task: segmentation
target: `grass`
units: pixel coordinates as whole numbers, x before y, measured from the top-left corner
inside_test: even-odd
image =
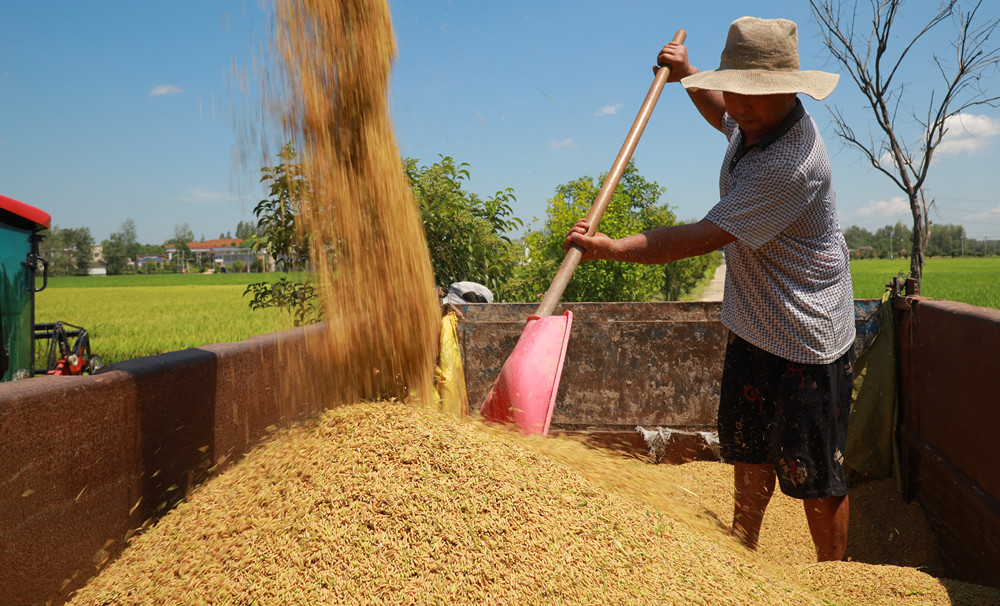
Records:
[[[46,289],[36,294],[36,322],[60,321],[86,328],[90,334],[92,351],[108,363],[216,343],[237,341],[285,328],[290,324],[278,310],[251,311],[243,294],[247,283],[262,280],[278,280],[277,275],[245,274],[221,274],[217,275],[171,275],[52,278]]]
[[[931,258],[925,262],[921,294],[927,297],[962,302],[978,306],[1000,309],[1000,257],[980,258]],[[855,299],[880,298],[888,281],[901,272],[905,274],[909,273],[909,259],[879,259],[852,261],[851,266]]]
[[[172,273],[168,274],[143,274],[112,276],[64,276],[48,278],[47,289],[124,287],[141,286],[208,286],[243,285],[263,281],[276,281],[283,275],[295,280],[297,274],[226,273],[210,274],[187,274]],[[40,279],[37,285],[41,285]]]

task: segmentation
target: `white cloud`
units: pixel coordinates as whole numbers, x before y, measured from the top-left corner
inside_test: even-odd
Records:
[[[234,200],[232,196],[226,193],[208,191],[201,188],[196,188],[176,197],[177,200],[184,202],[196,204],[213,204],[222,202],[226,202]]]
[[[594,113],[595,116],[614,115],[623,107],[624,104],[618,103],[613,105],[608,105],[601,107],[598,111]]]
[[[182,89],[176,86],[167,84],[156,85],[148,94],[153,97],[178,94],[182,92]]]
[[[945,125],[947,130],[935,153],[943,155],[949,155],[958,154],[963,152],[974,153],[985,147],[989,143],[988,139],[1000,135],[1000,121],[984,115],[966,114],[959,114],[946,118]]]
[[[972,221],[981,222],[993,222],[1000,218],[1000,205],[993,208],[966,216],[963,221],[974,222]]]
[[[903,196],[896,196],[887,201],[884,200],[871,202],[857,211],[857,215],[861,217],[893,217],[902,214],[908,214],[911,210],[908,202]]]
[[[578,145],[570,137],[561,141],[551,141],[549,145],[553,148],[562,148],[577,149]]]

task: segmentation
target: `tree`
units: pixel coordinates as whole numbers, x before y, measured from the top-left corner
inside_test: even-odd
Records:
[[[49,229],[40,231],[41,240],[39,247],[40,254],[48,263],[48,271],[49,275],[71,275],[71,270],[72,260],[67,253],[63,236],[63,231],[57,225],[52,225]]]
[[[856,250],[865,246],[873,246],[874,242],[874,236],[866,229],[852,225],[842,232],[848,248],[852,250]]]
[[[126,272],[133,261],[138,257],[140,245],[137,240],[135,222],[131,219],[127,219],[120,225],[120,231],[112,233],[108,239],[102,242],[103,257],[105,262],[107,273],[111,275],[120,275]]]
[[[272,167],[262,167],[260,182],[269,182],[269,197],[260,201],[255,207],[254,212],[258,219],[254,237],[249,238],[254,252],[265,252],[275,259],[281,269],[297,271],[306,268],[309,262],[309,236],[298,233],[296,221],[308,196],[310,189],[301,164],[292,161],[298,156],[292,143],[287,143],[278,154],[280,162]],[[307,279],[290,280],[284,276],[275,282],[264,281],[248,284],[243,296],[252,295],[249,306],[253,310],[275,307],[283,309],[290,313],[296,326],[318,321],[322,315],[315,286]]]
[[[293,161],[298,155],[291,143],[287,143],[278,154],[280,162],[274,166],[261,168],[261,183],[269,182],[269,197],[258,202],[253,211],[257,218],[256,233],[251,239],[251,245],[255,252],[266,252],[273,258],[281,271],[298,271],[307,267],[309,262],[309,239],[307,234],[299,234],[296,220],[310,191],[302,165]]]
[[[135,220],[128,218],[121,223],[118,232],[124,245],[127,258],[133,260],[137,258],[139,254],[140,245],[138,241]]]
[[[256,226],[254,223],[250,222],[239,221],[236,228],[235,237],[242,240],[249,240],[257,234]]]
[[[702,277],[710,265],[717,265],[722,254],[716,252],[711,255],[682,260],[666,265],[644,265],[606,261],[592,261],[578,266],[563,296],[565,301],[642,301],[664,299],[675,300]],[[557,187],[555,196],[550,200],[544,229],[527,234],[523,242],[528,251],[528,260],[518,267],[508,289],[517,300],[538,300],[549,286],[565,254],[562,247],[565,236],[578,219],[584,217],[598,194],[601,185],[589,177],[583,177]],[[664,188],[640,176],[634,162],[628,163],[598,229],[612,237],[620,237],[678,223],[668,205],[658,203]]]
[[[508,280],[520,256],[520,251],[512,242],[508,234],[522,225],[521,220],[512,216],[511,204],[515,201],[514,191],[509,187],[484,200],[462,188],[463,182],[471,179],[468,163],[457,163],[449,156],[442,156],[440,161],[428,167],[419,165],[417,159],[404,159],[403,164],[415,200],[419,207],[436,283],[445,289],[454,282],[469,281],[480,283],[490,289],[498,300],[505,299],[504,285]]]
[[[176,224],[173,235],[165,244],[174,246],[175,250],[173,262],[180,272],[186,272],[188,262],[193,256],[189,244],[194,241],[194,235],[187,222],[180,224]],[[180,258],[179,262],[177,259],[178,255]]]
[[[933,237],[930,239],[928,249],[931,255],[948,255],[954,257],[964,255],[964,245],[966,238],[965,226],[949,224],[935,225]]]
[[[48,261],[48,273],[53,276],[68,275],[87,275],[87,271],[92,260],[94,241],[88,227],[62,229],[54,225],[50,229],[41,231],[42,240],[39,246],[39,251],[42,257]]]
[[[184,223],[175,225],[173,236],[167,243],[179,244],[183,244],[187,245],[191,242],[195,241],[195,236],[188,223]]]
[[[125,244],[121,233],[112,233],[108,239],[102,242],[103,257],[108,275],[120,275],[125,273],[129,258],[125,250]]]
[[[912,232],[902,221],[898,221],[895,225],[887,226],[878,229],[873,236],[874,246],[878,249],[880,258],[886,258],[893,259],[900,256],[904,256],[907,248],[906,241],[912,241]]]
[[[165,246],[154,244],[138,244],[135,257],[144,256],[163,256],[165,253]]]
[[[64,243],[69,253],[71,259],[73,260],[70,272],[74,275],[86,276],[88,272],[88,269],[92,259],[94,240],[88,227],[81,228],[72,228],[63,230]]]
[[[409,177],[415,201],[419,205],[438,285],[447,285],[455,281],[476,281],[496,291],[501,299],[503,285],[516,263],[518,249],[505,233],[520,225],[520,220],[510,217],[514,191],[507,189],[484,201],[477,196],[461,189],[461,182],[469,177],[468,165],[455,163],[450,157],[442,157],[442,161],[430,167],[420,167],[414,159],[403,160],[403,168]],[[290,143],[279,154],[281,161],[277,166],[263,168],[261,182],[270,182],[269,198],[261,201],[253,210],[258,217],[255,236],[251,238],[255,251],[265,251],[291,269],[304,269],[309,263],[309,237],[297,233],[297,217],[308,202],[310,188],[299,164],[292,162],[297,154]],[[249,284],[244,294],[252,294],[251,308],[281,307],[292,312],[297,325],[318,320],[321,312],[315,287],[307,280],[291,280],[282,276],[277,282]]]
[[[977,25],[976,16],[982,0],[965,12],[956,0],[946,0],[934,15],[907,41],[892,29],[904,0],[869,0],[871,9],[870,28],[864,28],[856,18],[856,4],[843,12],[840,0],[809,0],[823,32],[824,42],[836,60],[844,66],[864,96],[874,115],[879,134],[872,134],[863,142],[838,109],[831,110],[838,135],[861,151],[873,167],[890,178],[908,198],[913,220],[910,276],[920,281],[931,224],[928,212],[935,202],[926,200],[924,188],[934,153],[955,117],[968,108],[983,104],[994,105],[1000,97],[990,97],[982,87],[981,76],[990,68],[996,69],[1000,60],[1000,48],[987,46],[990,37],[1000,24],[1000,18]],[[950,18],[956,23],[954,64],[949,65],[935,54],[932,61],[916,60],[917,65],[935,66],[943,81],[941,94],[934,90],[926,104],[926,114],[922,117],[907,105],[914,102],[914,97],[897,78],[900,69],[920,39],[933,29]],[[923,130],[914,143],[907,143],[897,125],[896,119],[905,105]],[[888,50],[896,40],[901,41],[898,52],[890,55]]]

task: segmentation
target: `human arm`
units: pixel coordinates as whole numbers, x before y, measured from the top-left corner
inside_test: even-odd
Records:
[[[716,129],[722,132],[722,117],[726,110],[722,92],[704,89],[693,90],[687,89],[689,97],[706,121]],[[698,69],[689,63],[686,46],[675,42],[670,42],[658,53],[657,64],[663,66],[670,66],[671,70],[668,82],[676,82],[687,76],[699,73]]]
[[[584,249],[582,261],[603,259],[644,264],[664,264],[680,259],[709,253],[735,240],[734,236],[706,219],[692,224],[667,226],[615,240],[602,233],[598,232],[591,236],[586,235],[590,225],[585,219],[580,219],[569,232],[564,243],[564,250],[575,244]]]

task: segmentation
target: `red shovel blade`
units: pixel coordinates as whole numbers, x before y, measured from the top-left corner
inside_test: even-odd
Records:
[[[490,421],[502,423],[514,423],[528,434],[546,436],[548,432],[563,366],[573,313],[567,310],[562,316],[529,316],[527,325],[480,409],[481,416]]]

